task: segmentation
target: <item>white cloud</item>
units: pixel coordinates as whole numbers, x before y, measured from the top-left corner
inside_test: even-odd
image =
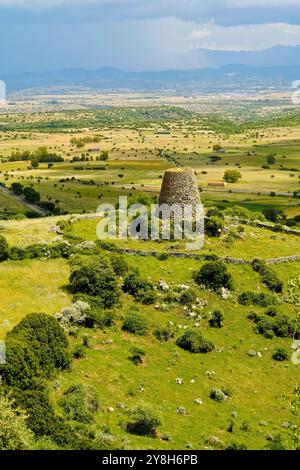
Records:
[[[252,7],[261,8],[269,8],[292,7],[296,7],[300,6],[300,0],[226,0],[222,3],[230,7],[239,8],[254,8]]]
[[[194,30],[192,31],[191,36],[192,39],[202,39],[211,35],[212,33],[212,31],[206,27],[205,28]]]
[[[244,50],[261,50],[269,48],[279,44],[287,46],[294,46],[300,44],[300,25],[294,25],[283,23],[275,23],[256,25],[245,25],[228,27],[224,27],[212,23],[204,25],[199,25],[199,28],[193,29],[190,36],[192,41],[191,48],[201,48],[215,50],[231,50],[235,51]]]

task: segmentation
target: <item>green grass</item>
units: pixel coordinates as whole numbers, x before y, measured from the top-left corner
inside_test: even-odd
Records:
[[[68,282],[69,271],[66,262],[62,260],[42,260],[28,261],[18,262],[7,262],[0,264],[0,338],[3,339],[6,333],[26,315],[35,312],[44,312],[50,314],[54,314],[62,308],[70,303],[70,298],[65,289]]]
[[[255,227],[244,226],[245,231],[244,238],[240,240],[235,240],[231,245],[226,242],[227,235],[224,235],[220,238],[205,237],[204,247],[195,253],[215,254],[216,253],[220,256],[228,256],[250,260],[257,258],[266,259],[300,254],[299,238],[295,236],[273,232],[269,230]],[[185,251],[186,247],[185,241],[172,241],[160,243],[151,240],[147,241],[141,241],[128,238],[127,240],[111,240],[114,244],[121,248],[136,249],[161,252]],[[72,224],[71,229],[71,233],[88,240],[94,241],[97,240],[96,229],[98,222],[97,220],[80,220]],[[232,224],[232,229],[236,229],[236,224]]]

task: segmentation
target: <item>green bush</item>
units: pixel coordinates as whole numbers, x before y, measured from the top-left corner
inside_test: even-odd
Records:
[[[61,449],[88,450],[90,446],[89,440],[75,432],[70,425],[63,420],[63,418],[57,416],[49,399],[48,391],[42,388],[40,388],[29,390],[22,390],[16,387],[13,391],[13,397],[18,405],[25,410],[28,415],[27,424],[30,429],[38,436],[49,436]]]
[[[124,256],[123,256],[119,254],[112,254],[110,257],[111,264],[114,271],[117,276],[123,277],[128,271],[128,265]]]
[[[241,173],[237,170],[228,170],[226,171],[225,172],[224,177],[223,179],[228,183],[234,183],[238,182],[241,177],[242,177]]]
[[[174,332],[173,327],[172,329],[170,325],[168,325],[164,327],[158,327],[158,328],[154,330],[154,335],[158,341],[165,342],[174,337]]]
[[[283,289],[283,282],[279,279],[277,275],[265,262],[265,261],[259,259],[255,259],[252,263],[252,265],[253,269],[261,275],[262,281],[269,289],[277,293],[281,293]]]
[[[68,342],[64,331],[57,321],[52,317],[45,314],[29,314],[7,335],[6,344],[6,351],[7,363],[2,366],[3,379],[7,384],[23,388],[27,388],[34,384],[38,377],[48,377],[52,375],[56,369],[65,369],[69,368],[71,361],[71,357],[68,351]]]
[[[193,305],[196,301],[197,299],[197,295],[195,291],[191,289],[187,289],[183,291],[182,292],[179,297],[179,300],[182,305],[189,306]]]
[[[153,285],[149,282],[142,279],[137,269],[130,274],[126,277],[123,286],[123,290],[124,292],[133,296],[139,301],[145,304],[153,304],[156,300],[157,296]]]
[[[99,407],[99,400],[98,396],[96,392],[92,387],[88,386],[79,385],[75,385],[68,388],[59,402],[60,405],[63,409],[68,419],[73,421],[77,421],[83,423],[90,423],[93,421],[93,417],[94,413],[98,411]]]
[[[76,345],[73,352],[73,357],[76,359],[80,359],[85,357],[86,353],[85,349],[83,345]]]
[[[196,330],[189,329],[185,331],[176,341],[177,346],[192,353],[206,353],[211,352],[214,348],[213,343],[207,339],[200,333]]]
[[[115,316],[114,312],[108,310],[104,310],[93,308],[86,312],[86,316],[85,323],[86,327],[91,328],[96,328],[98,327],[104,329],[104,328],[108,328],[112,326],[114,322]]]
[[[221,328],[223,325],[224,316],[222,312],[219,310],[215,310],[212,314],[210,319],[209,322],[210,327],[215,328]]]
[[[126,428],[128,432],[142,436],[156,437],[156,428],[161,425],[161,421],[159,416],[152,406],[141,403],[129,412],[130,420]]]
[[[148,324],[145,318],[140,314],[136,312],[132,312],[127,315],[123,323],[122,328],[123,330],[137,335],[142,336],[146,334],[148,330]]]
[[[5,260],[8,259],[9,255],[9,247],[7,242],[4,236],[2,235],[0,235],[0,262]]]
[[[136,365],[142,364],[143,362],[143,358],[145,355],[145,351],[139,348],[135,347],[130,350],[131,354],[129,357],[130,360]]]
[[[283,361],[288,360],[289,355],[288,354],[287,350],[284,348],[277,348],[274,352],[272,356],[273,359],[277,361]]]
[[[283,314],[279,314],[274,317],[271,317],[267,315],[260,315],[252,314],[247,317],[256,323],[255,330],[258,333],[263,335],[268,338],[278,337],[287,338],[285,337],[295,338],[299,337],[300,332],[299,329],[299,325],[297,321],[290,319],[287,315]]]
[[[95,261],[86,266],[83,266],[71,273],[70,280],[70,287],[73,293],[86,294],[90,296],[95,297],[101,302],[102,307],[108,309],[114,306],[119,301],[119,290],[117,280],[111,267],[107,264],[102,263],[103,260]]]
[[[208,236],[215,237],[220,237],[224,228],[225,224],[223,218],[222,218],[218,216],[211,216],[206,220],[205,225],[205,232]]]
[[[233,282],[231,274],[229,273],[225,264],[220,261],[212,261],[203,265],[200,270],[195,276],[195,280],[199,285],[203,285],[207,288],[212,289],[216,291],[223,287],[231,290],[233,286]]]
[[[255,305],[261,307],[267,307],[273,304],[274,304],[274,298],[270,295],[261,292],[261,293],[254,292],[250,291],[246,291],[241,293],[238,297],[238,301],[240,305],[247,306]]]

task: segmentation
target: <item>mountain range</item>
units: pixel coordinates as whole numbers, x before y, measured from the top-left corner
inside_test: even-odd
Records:
[[[300,79],[300,46],[291,47],[278,46],[262,51],[211,51],[200,49],[191,51],[192,54],[198,54],[206,57],[205,63],[210,63],[209,67],[187,70],[145,71],[140,72],[124,71],[106,66],[96,70],[77,69],[8,75],[2,74],[1,78],[5,81],[9,92],[28,90],[37,93],[50,89],[57,92],[64,92],[75,87],[100,91],[115,91],[174,92],[227,92],[276,88],[274,89],[288,88],[294,80]]]

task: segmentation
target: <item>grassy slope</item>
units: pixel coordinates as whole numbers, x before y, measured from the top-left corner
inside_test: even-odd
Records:
[[[93,346],[85,358],[75,362],[71,373],[60,375],[61,393],[70,385],[78,382],[95,384],[101,398],[102,409],[97,419],[99,425],[107,424],[112,432],[129,441],[129,448],[160,449],[182,449],[189,443],[195,448],[203,448],[208,435],[217,435],[227,443],[232,441],[246,443],[249,448],[263,448],[266,444],[264,434],[282,432],[281,423],[292,418],[282,395],[292,393],[298,368],[291,363],[275,363],[271,358],[274,348],[283,345],[289,349],[291,340],[268,340],[254,333],[252,324],[246,317],[250,309],[238,306],[232,301],[222,301],[216,295],[201,291],[199,297],[208,301],[208,305],[204,310],[200,328],[216,344],[216,351],[206,355],[193,355],[177,348],[172,341],[163,345],[154,339],[151,333],[143,338],[121,332],[119,320],[117,326],[105,332],[99,331],[90,332]],[[151,403],[161,412],[163,423],[159,432],[172,436],[170,443],[160,439],[142,438],[126,434],[122,427],[126,420],[126,412],[118,410],[116,406],[119,401],[132,407],[140,400]],[[159,261],[152,258],[144,259],[133,257],[127,259],[132,266],[139,266],[144,275],[153,281],[162,278],[168,282],[191,284],[193,271],[200,266],[196,261],[179,260]],[[186,318],[181,307],[174,308],[167,312],[161,312],[149,307],[140,306],[140,310],[148,319],[152,329],[159,324],[164,325],[171,320],[177,325],[190,325],[194,323]],[[235,279],[236,291],[247,289],[263,289],[256,274],[249,267],[230,267]],[[205,316],[215,307],[224,309],[225,325],[221,331],[208,328]],[[211,388],[223,386],[232,390],[232,397],[226,404],[218,404],[208,399]],[[132,346],[142,347],[146,352],[145,365],[136,367],[127,359]],[[130,299],[124,297],[123,306],[118,314],[121,318],[132,306]],[[251,358],[246,354],[250,348],[263,353],[263,358]],[[185,407],[189,415],[181,417],[176,411],[179,406]],[[234,433],[230,434],[226,430],[231,420],[235,422]],[[241,431],[240,427],[245,420],[250,426],[250,432]],[[282,278],[289,278],[290,265],[285,272],[281,269]],[[175,380],[178,376],[184,379],[184,385],[177,385]],[[293,264],[293,273],[300,272],[300,264]],[[206,376],[206,371],[214,371],[216,375],[211,379]],[[193,402],[200,397],[204,402],[201,407]],[[102,345],[106,339],[113,339],[113,345]],[[115,413],[108,413],[107,406],[116,408]],[[234,420],[231,416],[233,410],[239,414]],[[259,425],[261,420],[268,423],[266,428]],[[144,392],[139,391],[140,386],[144,386]]]
[[[115,326],[107,331],[89,330],[91,345],[85,358],[75,361],[71,372],[59,375],[60,389],[52,393],[54,400],[70,385],[76,383],[91,383],[98,389],[101,399],[101,410],[95,419],[99,426],[109,425],[112,432],[127,440],[129,448],[178,449],[183,448],[189,443],[195,448],[205,448],[205,440],[211,435],[217,435],[227,443],[233,441],[246,443],[249,448],[263,448],[266,444],[265,435],[280,433],[282,422],[293,419],[282,395],[290,395],[297,382],[298,367],[289,362],[276,364],[271,358],[273,350],[280,345],[290,349],[291,341],[287,339],[268,340],[253,332],[253,324],[245,317],[253,309],[238,306],[234,300],[238,292],[249,289],[266,291],[260,281],[259,276],[246,266],[229,266],[235,281],[235,291],[231,300],[225,301],[216,295],[205,291],[198,290],[199,298],[207,300],[208,304],[203,310],[201,329],[216,345],[215,351],[207,355],[193,355],[177,348],[173,340],[164,344],[158,342],[152,335],[154,327],[173,321],[179,334],[179,325],[192,325],[193,321],[186,317],[182,307],[173,307],[164,313],[151,306],[139,306],[140,311],[148,318],[150,329],[149,334],[142,338],[121,331],[122,317],[135,305],[130,297],[123,295],[121,306],[117,311],[118,319]],[[72,301],[63,288],[68,283],[69,269],[67,263],[61,260],[6,262],[0,266],[1,321],[10,320],[9,325],[1,324],[1,337],[26,314],[33,311],[43,311],[52,314]],[[162,278],[169,283],[193,285],[192,273],[202,265],[194,260],[170,259],[162,262],[154,258],[132,257],[128,257],[128,262],[132,267],[138,266],[143,275],[155,283]],[[140,400],[151,403],[161,412],[163,425],[159,428],[160,436],[166,434],[172,436],[170,441],[133,436],[126,433],[123,426],[126,421],[126,411],[117,409],[117,403],[121,402],[130,407]],[[232,397],[226,404],[218,404],[208,399],[211,388],[224,386],[232,389]],[[208,327],[207,317],[214,308],[222,308],[225,316],[224,329],[215,330]],[[300,262],[274,267],[286,283],[290,277],[300,273]],[[145,364],[136,368],[128,358],[130,350],[135,344],[146,351]],[[262,358],[250,358],[247,353],[251,348],[264,354]],[[290,306],[284,305],[281,310],[293,316],[297,313]],[[188,412],[187,416],[180,416],[176,411],[182,405]],[[235,422],[233,435],[226,431],[231,420]],[[84,234],[84,223],[90,228],[90,221],[80,222],[80,235]],[[72,347],[81,342],[82,330],[78,338],[71,340]],[[250,427],[249,433],[240,429],[245,420]],[[178,376],[184,379],[184,385],[178,385],[174,382]],[[206,371],[215,371],[213,380],[206,375]],[[203,400],[202,407],[194,403],[196,397]],[[102,344],[110,337],[114,341],[112,345]],[[111,405],[117,410],[112,414],[106,410]],[[259,426],[261,420],[268,422],[267,427]],[[232,410],[238,413],[237,419],[231,417]],[[142,385],[145,391],[138,391]]]

